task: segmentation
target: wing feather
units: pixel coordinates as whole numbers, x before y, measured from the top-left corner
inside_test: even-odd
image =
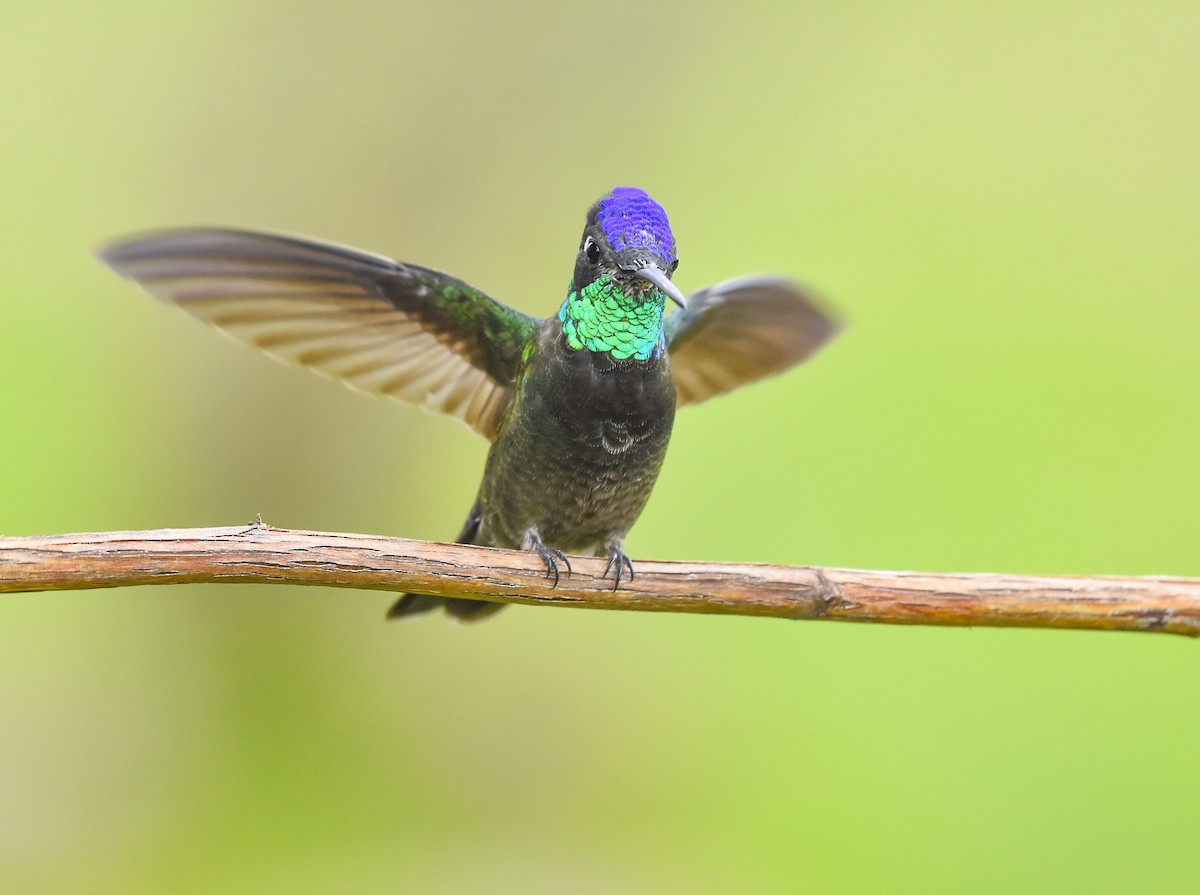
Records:
[[[688,297],[688,308],[667,318],[666,325],[668,345],[679,405],[703,401],[758,379],[778,373],[808,358],[835,335],[839,327],[802,288],[787,280],[768,277],[743,277],[703,289]]]
[[[378,255],[306,239],[235,230],[193,229],[154,233],[121,241],[105,249],[100,256],[121,275],[134,280],[152,295],[170,303],[285,362],[303,365],[361,391],[394,397],[457,417],[490,439],[511,398],[523,347],[538,323],[454,278]]]

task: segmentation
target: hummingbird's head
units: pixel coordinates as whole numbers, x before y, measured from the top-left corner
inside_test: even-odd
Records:
[[[678,264],[675,243],[665,210],[640,188],[618,186],[590,207],[575,267],[574,288],[580,290],[601,277],[607,277],[627,295],[647,295],[653,287],[659,289],[683,308],[687,300],[670,279]]]

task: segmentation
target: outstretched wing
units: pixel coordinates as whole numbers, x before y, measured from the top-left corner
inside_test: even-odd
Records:
[[[679,405],[696,403],[783,370],[806,359],[836,334],[838,327],[798,285],[784,279],[765,277],[746,277],[728,281],[690,294],[687,309],[668,316],[664,324]]]
[[[284,361],[301,364],[362,391],[398,398],[458,417],[489,439],[511,398],[524,344],[536,327],[537,320],[512,309],[450,276],[362,251],[299,238],[225,229],[184,229],[132,237],[106,247],[99,256],[118,273],[133,280],[153,296],[169,302]]]

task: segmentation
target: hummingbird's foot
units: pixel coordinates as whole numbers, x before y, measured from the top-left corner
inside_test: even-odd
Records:
[[[567,576],[573,574],[569,560],[563,551],[546,545],[542,540],[535,525],[525,532],[522,541],[523,549],[536,552],[546,565],[546,578],[553,577],[552,588],[557,587],[560,579],[559,563],[565,564]]]
[[[608,562],[601,578],[607,578],[609,572],[615,569],[614,591],[618,589],[622,576],[623,569],[628,571],[628,580],[632,581],[635,577],[631,559],[623,552],[621,540],[616,540],[609,545]]]

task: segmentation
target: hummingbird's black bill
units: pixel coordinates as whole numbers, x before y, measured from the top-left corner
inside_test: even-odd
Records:
[[[668,278],[664,272],[657,267],[651,265],[633,271],[634,274],[655,285],[682,308],[687,309],[687,299],[678,287]]]

